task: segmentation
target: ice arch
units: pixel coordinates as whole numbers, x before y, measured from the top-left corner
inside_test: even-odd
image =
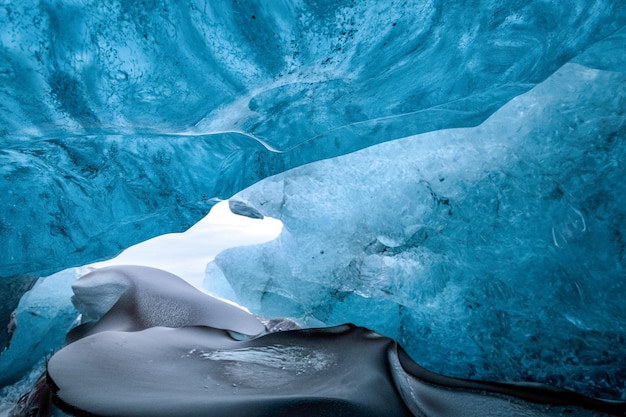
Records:
[[[510,379],[546,382],[600,396],[623,398],[626,394],[623,342],[626,326],[621,301],[626,294],[624,240],[626,214],[623,205],[626,122],[624,100],[626,83],[623,45],[620,64],[605,61],[605,71],[573,63],[567,64],[540,85],[506,104],[479,127],[436,131],[377,145],[348,155],[312,163],[263,180],[234,196],[269,216],[282,220],[284,227],[279,239],[258,246],[234,248],[221,252],[207,270],[206,288],[236,295],[238,301],[260,315],[294,317],[307,326],[354,322],[398,340],[420,364],[444,374],[492,380]]]
[[[624,399],[623,367],[619,363],[625,330],[619,302],[623,297],[623,179],[625,36],[626,10],[621,2],[582,0],[563,3],[482,0],[455,5],[442,0],[393,2],[188,1],[110,2],[52,1],[5,3],[0,6],[0,196],[0,278],[39,275],[113,255],[133,243],[163,232],[179,231],[193,224],[216,202],[264,178],[297,167],[312,171],[321,165],[305,165],[401,138],[391,163],[415,156],[401,146],[425,131],[432,163],[443,162],[437,146],[448,145],[463,164],[449,162],[424,172],[428,178],[408,190],[414,199],[401,208],[392,199],[383,200],[374,227],[352,210],[341,225],[330,232],[367,229],[365,245],[346,245],[339,251],[352,261],[343,266],[340,291],[316,291],[318,282],[298,288],[323,299],[316,308],[324,324],[347,316],[336,301],[367,299],[393,309],[417,307],[406,299],[416,288],[361,288],[361,282],[382,270],[381,278],[406,278],[403,267],[420,267],[409,255],[424,251],[427,266],[449,264],[452,272],[466,270],[479,277],[490,264],[496,277],[506,262],[517,272],[482,286],[454,274],[435,284],[424,298],[446,295],[446,310],[479,307],[474,324],[481,345],[471,344],[472,352],[485,353],[527,352],[531,364],[557,364],[547,382],[580,389],[575,376],[590,376],[589,393]],[[243,291],[237,271],[227,271],[230,253],[221,258],[222,280],[255,308],[283,308],[267,300],[294,300],[287,307],[307,312],[296,291]],[[547,351],[526,335],[518,325],[546,305],[548,314],[536,323],[566,325]],[[330,188],[309,178],[309,204],[301,204],[301,220],[283,211],[287,232],[297,231],[325,200]],[[419,312],[411,311],[401,324],[416,331],[390,333],[410,349],[416,339],[441,336],[422,327]],[[546,216],[513,229],[496,214],[526,211]],[[289,209],[295,200],[266,201],[261,197],[249,202],[259,213]],[[529,264],[510,257],[521,233],[522,246],[546,262]],[[484,354],[455,363],[488,378]],[[482,176],[463,151],[474,150],[492,175]],[[420,211],[431,216],[432,223],[419,228],[404,215]],[[17,303],[17,293],[2,289],[4,307]],[[521,286],[525,264],[534,266],[526,271],[537,286]],[[457,128],[470,128],[466,141],[448,133]],[[466,168],[451,175],[432,176],[449,166]],[[393,170],[382,169],[358,184],[389,175]],[[510,294],[525,310],[503,306]],[[497,369],[504,377],[517,378],[516,368]],[[306,252],[328,242],[321,239],[306,246]],[[493,133],[481,136],[503,114]],[[271,258],[267,263],[281,270],[281,263]],[[561,349],[571,349],[571,356],[558,355]],[[491,222],[473,223],[480,215]],[[469,337],[461,335],[458,351]],[[1,280],[8,289],[14,280]]]
[[[1,38],[0,51],[0,139],[2,143],[0,181],[0,276],[46,273],[113,255],[129,245],[161,233],[182,230],[201,218],[218,198],[226,198],[259,179],[308,162],[345,153],[377,143],[436,129],[476,125],[514,96],[523,93],[624,25],[626,12],[620,2],[583,0],[562,3],[481,0],[470,4],[418,0],[391,3],[342,1],[336,2],[249,1],[223,2],[192,0],[183,6],[173,0],[145,2],[117,1],[106,4],[90,1],[25,1],[0,5]]]

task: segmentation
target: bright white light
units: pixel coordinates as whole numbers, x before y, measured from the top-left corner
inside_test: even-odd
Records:
[[[274,218],[253,219],[233,214],[229,209],[227,201],[222,201],[214,206],[207,216],[183,233],[176,233],[161,235],[130,247],[113,259],[88,265],[97,268],[116,265],[140,265],[153,267],[165,270],[179,276],[198,288],[202,287],[206,266],[222,250],[232,247],[263,243],[276,238],[282,230],[282,222]]]

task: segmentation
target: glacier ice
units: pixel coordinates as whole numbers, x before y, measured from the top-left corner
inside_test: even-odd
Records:
[[[28,371],[36,365],[42,358],[63,346],[65,334],[76,321],[78,314],[70,301],[72,292],[71,285],[78,277],[88,272],[88,268],[72,268],[38,280],[32,288],[21,299],[15,311],[15,330],[6,349],[0,352],[0,387],[16,382]]]
[[[294,2],[286,0],[221,3],[191,0],[184,7],[172,0],[154,1],[146,5],[118,0],[106,5],[86,0],[67,1],[31,0],[0,4],[0,141],[0,194],[0,277],[28,273],[41,275],[111,256],[132,244],[162,233],[185,230],[206,213],[217,199],[223,199],[266,176],[313,161],[350,152],[370,145],[427,131],[478,124],[506,102],[544,80],[559,67],[626,24],[626,12],[621,3],[609,0],[577,0],[566,3],[479,0],[470,6],[437,0],[414,0],[395,4],[376,1]]]
[[[351,321],[398,340],[418,363],[443,374],[491,380],[539,381],[609,398],[626,398],[625,357],[626,322],[622,302],[626,292],[624,246],[626,227],[624,168],[626,161],[626,72],[594,69],[572,62],[527,93],[512,100],[477,128],[441,130],[381,144],[344,156],[312,163],[260,181],[233,197],[284,223],[280,238],[263,245],[226,249],[207,269],[206,288],[216,293],[225,288],[243,305],[260,315],[293,317],[305,326],[333,325]],[[626,59],[624,44],[616,50]]]
[[[212,2],[204,0],[100,3],[88,0],[29,0],[0,3],[0,279],[42,276],[111,256],[132,244],[158,234],[187,229],[218,202],[251,185],[258,185],[231,199],[234,211],[247,215],[280,217],[286,227],[278,241],[261,247],[228,251],[207,267],[207,287],[271,318],[289,315],[308,326],[357,322],[399,341],[419,363],[450,375],[497,380],[536,380],[601,397],[626,400],[623,314],[624,156],[626,8],[619,0],[573,0],[568,2],[480,0],[456,4],[439,0],[309,2],[273,1]],[[51,289],[35,303],[29,294],[20,303],[17,326],[9,348],[0,354],[0,386],[27,377],[28,368],[60,344],[75,312],[69,301],[70,272],[60,281],[44,280]],[[17,296],[3,292],[0,312],[13,310]],[[40,334],[23,334],[30,319]],[[38,317],[26,304],[51,311]]]
[[[51,358],[47,372],[57,406],[78,415],[169,416],[225,416],[242,415],[254,417],[273,416],[313,416],[326,415],[352,417],[396,416],[469,417],[525,415],[534,417],[579,416],[606,416],[623,412],[625,406],[590,399],[568,392],[537,386],[483,384],[432,375],[411,363],[394,341],[361,328],[346,325],[332,328],[272,333],[250,340],[232,340],[226,333],[206,327],[155,328],[129,333],[115,331],[97,334],[70,344]]]
[[[98,301],[120,291],[111,289],[122,281],[125,287],[130,284],[145,288],[151,297],[166,300],[172,306],[187,305],[191,310],[200,311],[206,308],[207,300],[188,290],[184,280],[165,272],[149,268],[126,266],[94,271],[78,280],[73,287],[75,295],[96,304],[93,331],[73,341],[51,357],[46,367],[45,378],[40,378],[31,393],[34,398],[49,397],[56,406],[74,415],[172,416],[272,416],[276,415],[391,416],[470,417],[523,415],[538,416],[619,414],[626,412],[626,403],[612,403],[541,385],[503,384],[462,380],[435,374],[414,363],[394,341],[366,329],[348,325],[319,329],[291,329],[287,331],[264,331],[256,337],[232,337],[252,316],[234,316],[230,305],[209,300],[209,314],[194,322],[189,321],[189,310],[168,308],[168,317],[155,317],[155,311],[146,308],[132,309],[133,301],[122,293],[116,305],[102,316],[109,302],[99,306]],[[154,276],[168,285],[145,285]],[[48,401],[42,408],[54,408]],[[145,323],[151,323],[153,327],[143,328]],[[83,297],[88,286],[88,297]]]

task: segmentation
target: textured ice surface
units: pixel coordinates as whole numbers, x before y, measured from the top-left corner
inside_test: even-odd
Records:
[[[294,317],[306,326],[352,322],[397,339],[418,363],[441,373],[490,380],[542,381],[602,397],[626,398],[626,317],[622,303],[626,293],[624,246],[626,226],[624,167],[626,160],[626,103],[625,42],[613,50],[622,60],[596,61],[605,71],[571,62],[531,91],[512,100],[477,128],[441,130],[378,145],[352,154],[306,165],[262,181],[233,197],[284,223],[279,239],[259,246],[234,248],[221,253],[207,269],[206,287],[214,292],[226,288],[237,296],[237,301],[260,315]]]
[[[508,100],[538,84],[566,62],[626,24],[626,10],[618,0],[574,0],[566,2],[479,0],[470,5],[439,0],[418,0],[393,3],[376,1],[298,2],[288,1],[217,2],[193,0],[184,5],[172,0],[147,3],[29,0],[3,3],[0,8],[0,195],[0,277],[31,272],[39,275],[111,256],[132,244],[158,234],[185,229],[203,216],[218,198],[225,198],[259,179],[311,161],[342,154],[373,144],[427,131],[478,124]],[[590,55],[611,56],[611,52],[590,50]]]
[[[440,0],[393,2],[217,2],[201,1],[115,2],[27,0],[0,4],[0,277],[25,274],[40,275],[110,256],[131,244],[157,234],[185,229],[205,214],[214,203],[270,175],[311,162],[422,132],[440,131],[395,143],[391,156],[378,148],[365,152],[377,157],[362,165],[346,166],[345,159],[303,169],[309,178],[274,183],[277,189],[249,204],[262,214],[278,213],[291,224],[265,261],[243,252],[235,261],[255,268],[241,272],[229,267],[211,283],[275,317],[286,311],[316,324],[360,320],[401,341],[417,360],[453,374],[498,379],[536,379],[598,395],[624,398],[624,317],[619,313],[623,296],[624,177],[623,173],[625,37],[626,9],[620,0],[575,0],[566,2],[478,0],[469,5]],[[538,89],[500,109],[506,102],[538,85]],[[454,130],[479,124],[500,108],[499,114],[478,128]],[[328,167],[327,177],[317,175],[319,166]]]
[[[87,273],[72,285],[83,314],[92,320],[91,333],[70,334],[68,344],[45,361],[45,368],[42,360],[16,384],[0,389],[0,417],[47,416],[66,416],[53,403],[72,415],[176,416],[267,416],[286,415],[405,416],[414,415],[434,417],[456,416],[462,407],[465,416],[507,416],[517,413],[530,416],[585,415],[624,414],[626,403],[611,403],[544,386],[505,385],[461,380],[435,374],[414,363],[394,341],[366,329],[348,325],[329,328],[282,331],[275,329],[275,322],[288,323],[283,320],[271,320],[267,331],[256,337],[245,337],[237,332],[251,316],[240,317],[230,306],[195,296],[185,281],[164,271],[142,267],[113,267]],[[159,300],[150,308],[146,308],[145,300]],[[189,320],[192,309],[199,320]],[[188,308],[178,308],[183,302]]]
[[[47,277],[39,279],[32,289],[21,298],[15,313],[15,329],[8,347],[0,352],[0,387],[16,382],[45,356],[49,356],[56,350],[63,346],[65,334],[71,327],[78,317],[78,313],[71,304],[70,297],[72,293],[71,284],[80,276],[89,270],[84,269],[69,269]]]
[[[155,312],[136,303],[140,308],[120,308],[119,301],[103,315],[104,308],[81,309],[84,313],[93,312],[94,325],[91,334],[72,342],[51,357],[47,364],[45,378],[40,378],[30,396],[39,397],[42,380],[46,382],[56,406],[74,415],[176,416],[319,416],[424,416],[433,417],[526,415],[531,416],[583,415],[588,416],[611,412],[621,416],[626,410],[626,403],[611,403],[540,385],[499,384],[468,381],[435,374],[414,363],[396,342],[366,329],[345,325],[328,328],[266,332],[256,337],[237,337],[233,332],[214,328],[212,322],[233,331],[240,328],[242,320],[228,308],[214,304],[202,325],[190,325],[186,311],[170,308],[184,302],[199,310],[205,304],[190,296],[183,279],[152,268],[118,267],[92,272],[75,283],[72,290],[84,301],[110,298],[112,284],[123,282],[133,284],[136,292],[168,302],[170,307],[162,303],[158,307],[169,315],[168,328],[154,321]],[[139,324],[152,323],[154,328],[128,327],[129,322]],[[123,304],[129,303],[127,287],[118,298]],[[147,285],[151,278],[160,281],[167,280],[167,285]]]

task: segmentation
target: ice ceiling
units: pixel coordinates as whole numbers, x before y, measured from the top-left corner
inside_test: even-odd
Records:
[[[594,51],[594,44],[623,27],[626,13],[620,1],[510,2],[481,1],[468,4],[437,1],[395,2],[318,1],[228,2],[139,2],[23,1],[0,6],[1,31],[0,68],[0,134],[3,142],[2,159],[0,227],[2,243],[0,276],[47,272],[113,255],[133,243],[164,232],[185,229],[205,214],[217,198],[225,198],[266,176],[319,159],[331,157],[385,141],[438,129],[477,125],[507,101],[540,83],[565,63],[587,52],[596,52],[586,63],[594,68],[624,52],[610,48]]]
[[[459,376],[540,380],[598,396],[626,400],[624,355],[626,282],[624,277],[626,93],[626,6],[621,1],[322,1],[90,1],[5,1],[0,8],[0,277],[14,284],[16,277],[39,276],[111,256],[134,243],[159,234],[187,229],[218,202],[258,182],[238,198],[263,214],[281,218],[286,230],[277,241],[247,253],[227,252],[209,268],[207,286],[228,291],[260,312],[296,316],[313,324],[358,321],[399,340],[420,364],[422,354]],[[456,327],[457,347],[451,346],[453,323]]]

